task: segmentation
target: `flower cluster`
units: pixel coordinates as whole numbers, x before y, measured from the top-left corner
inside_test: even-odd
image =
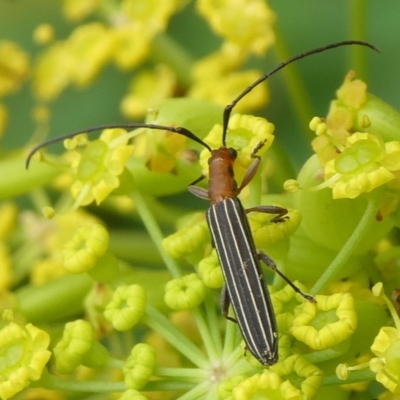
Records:
[[[119,68],[129,71],[140,68],[153,57],[161,60],[151,68],[142,69],[132,78],[126,95],[121,101],[121,111],[129,118],[143,117],[149,107],[158,106],[162,100],[173,96],[180,85],[185,85],[190,97],[214,101],[223,105],[236,94],[237,90],[247,86],[259,76],[262,72],[253,70],[238,72],[238,67],[245,63],[251,54],[263,55],[274,42],[274,34],[271,27],[276,17],[263,0],[239,1],[233,9],[228,1],[216,5],[208,1],[197,1],[198,12],[223,40],[221,47],[213,56],[197,60],[193,68],[194,73],[190,74],[191,63],[188,56],[178,49],[164,34],[173,15],[179,12],[184,5],[183,1],[170,1],[162,3],[152,2],[145,5],[136,0],[124,0],[119,4],[103,0],[91,2],[83,7],[77,1],[64,1],[64,12],[66,17],[72,21],[82,21],[89,16],[103,15],[103,22],[82,23],[67,39],[57,41],[53,28],[48,24],[39,25],[34,34],[35,41],[46,47],[35,62],[33,82],[35,95],[42,101],[53,101],[70,85],[85,87],[91,84],[108,64],[116,64]],[[267,99],[266,86],[260,85],[256,94],[241,104],[242,110],[248,110],[260,107]],[[177,73],[168,65],[174,57],[187,61],[186,72],[182,69]],[[172,53],[166,57],[160,57],[161,47],[167,47],[163,50]],[[212,69],[212,75],[208,74]]]
[[[28,54],[16,43],[8,40],[0,40],[0,59],[1,57],[0,68],[1,72],[0,77],[0,99],[1,99],[19,90],[23,83],[26,79],[29,72],[30,62]],[[0,101],[0,136],[4,132],[8,116],[7,107]]]
[[[364,193],[368,193],[379,187],[384,186],[388,187],[399,186],[398,175],[400,168],[400,142],[396,140],[388,141],[389,135],[381,131],[376,132],[377,114],[374,110],[366,110],[371,106],[367,103],[374,100],[367,95],[367,85],[362,81],[354,78],[354,74],[352,70],[346,77],[344,82],[337,92],[337,100],[332,101],[327,119],[315,118],[311,121],[310,127],[318,136],[312,141],[312,146],[323,167],[324,182],[316,188],[331,187],[334,199],[355,198]],[[373,133],[369,132],[372,125],[374,128]]]
[[[64,0],[53,7],[68,20],[68,28],[45,21],[30,32],[37,48],[31,52],[11,40],[0,40],[0,134],[6,130],[7,119],[13,107],[9,98],[32,84],[33,118],[36,128],[32,142],[39,143],[53,125],[52,118],[76,87],[85,94],[103,80],[118,91],[121,113],[129,119],[147,119],[122,128],[109,125],[63,136],[66,152],[60,156],[37,150],[57,141],[52,139],[29,154],[30,171],[23,170],[24,152],[2,149],[0,191],[0,310],[0,398],[50,398],[92,397],[130,399],[291,399],[308,400],[324,398],[347,399],[370,392],[384,400],[400,394],[399,270],[400,245],[394,230],[399,225],[400,113],[367,91],[367,84],[350,72],[339,89],[326,118],[314,117],[309,127],[317,134],[311,144],[315,154],[303,165],[296,180],[285,153],[275,142],[273,123],[249,113],[270,100],[264,73],[252,67],[255,57],[263,56],[277,40],[276,53],[285,47],[273,30],[276,16],[265,0],[193,0],[144,1],[140,0]],[[244,233],[254,244],[258,278],[265,287],[271,341],[278,346],[276,364],[267,366],[247,349],[233,309],[225,286],[224,271],[212,239],[204,210],[210,205],[184,191],[192,181],[191,192],[206,199],[210,154],[221,147],[234,148],[236,158],[229,175],[232,192],[240,198],[250,230]],[[215,50],[192,50],[195,45],[187,27],[181,29],[182,43],[174,37],[181,11],[198,20]],[[242,244],[235,236],[223,246],[227,252]],[[246,277],[247,262],[228,266]],[[91,116],[97,108],[87,101],[83,112]],[[118,84],[108,77],[122,76]],[[241,302],[255,293],[243,293]],[[103,131],[91,140],[94,130]],[[285,180],[287,192],[280,193]]]

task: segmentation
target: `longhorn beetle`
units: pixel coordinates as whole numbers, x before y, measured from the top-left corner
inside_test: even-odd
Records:
[[[174,127],[151,124],[138,123],[103,125],[76,132],[49,140],[36,146],[29,154],[26,161],[27,168],[33,154],[42,147],[74,136],[81,133],[110,128],[145,128],[170,131],[184,136],[200,144],[210,151],[209,166],[209,182],[208,191],[194,185],[204,179],[203,174],[189,186],[189,191],[196,196],[209,200],[211,204],[206,216],[212,238],[222,269],[225,280],[225,286],[222,291],[221,304],[224,316],[228,319],[237,322],[248,349],[259,362],[265,366],[275,364],[278,359],[278,337],[277,326],[271,301],[261,270],[260,260],[276,272],[297,292],[310,302],[315,302],[314,297],[303,293],[291,281],[278,271],[272,259],[266,254],[257,252],[252,236],[246,214],[253,211],[275,214],[271,221],[278,223],[286,218],[287,209],[276,206],[257,206],[245,210],[237,196],[253,178],[260,164],[260,157],[257,153],[265,143],[261,141],[253,150],[251,155],[254,160],[239,186],[235,180],[233,174],[233,166],[237,156],[236,149],[226,147],[226,137],[230,115],[236,104],[256,86],[287,65],[307,56],[345,45],[361,45],[380,51],[372,45],[364,41],[348,40],[317,48],[297,55],[280,64],[259,78],[244,90],[229,104],[225,108],[223,113],[222,146],[218,149],[213,149],[193,133],[184,127]],[[228,316],[229,303],[233,307],[236,319]]]

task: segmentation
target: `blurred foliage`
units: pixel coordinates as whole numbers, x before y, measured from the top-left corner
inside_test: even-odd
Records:
[[[282,41],[287,44],[287,55],[292,55],[331,42],[354,38],[370,41],[382,51],[381,56],[369,51],[366,55],[366,65],[362,65],[361,78],[367,79],[370,91],[396,107],[400,107],[398,76],[400,57],[397,47],[400,28],[398,21],[400,3],[394,2],[339,0],[332,2],[321,2],[317,0],[303,0],[300,8],[296,3],[271,0],[270,5],[277,15],[277,25]],[[113,66],[107,66],[97,79],[95,84],[84,90],[69,88],[51,106],[50,136],[55,136],[88,126],[121,121],[120,102],[126,92],[132,72],[122,72]],[[75,27],[74,23],[68,23],[63,17],[58,3],[51,0],[1,0],[0,5],[0,39],[14,40],[34,58],[41,48],[32,41],[33,30],[41,23],[53,24],[57,38],[66,38]],[[296,64],[309,96],[312,107],[312,116],[325,114],[330,100],[350,67],[359,70],[349,58],[350,49],[342,49],[300,61]],[[308,126],[304,126],[297,118],[284,83],[284,71],[270,79],[271,101],[267,108],[258,112],[271,120],[276,126],[277,139],[291,150],[295,149],[295,163],[298,167],[311,153],[310,147],[302,138],[302,132],[308,133]],[[193,4],[174,15],[168,28],[169,34],[191,52],[193,59],[206,55],[217,48],[219,43],[199,16],[193,12]],[[3,100],[10,111],[9,121],[3,141],[4,148],[13,148],[26,144],[35,128],[31,113],[35,102],[31,94],[31,88],[27,84],[18,92]],[[249,64],[263,70],[267,70],[282,60],[273,49],[263,58],[253,57]]]

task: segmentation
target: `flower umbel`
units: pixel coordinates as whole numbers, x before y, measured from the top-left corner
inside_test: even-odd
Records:
[[[124,380],[127,387],[133,389],[141,389],[147,382],[150,378],[152,376],[156,361],[156,355],[154,349],[150,346],[144,343],[140,343],[133,347],[130,355],[126,361],[123,369],[124,375]]]
[[[367,99],[367,92],[366,94],[367,85],[359,79],[353,80],[355,76],[354,72],[350,71],[346,76],[342,86],[336,91],[337,99],[332,101],[326,121],[316,117],[311,121],[310,126],[311,130],[315,131],[317,136],[312,142],[312,146],[323,165],[328,161],[336,157],[341,150],[345,145],[346,140],[355,130],[357,123],[357,112]]]
[[[271,46],[274,41],[274,35],[272,31],[271,26],[275,20],[275,14],[270,10],[265,2],[260,0],[244,0],[236,1],[234,6],[228,0],[216,2],[208,0],[202,0],[197,3],[198,8],[202,15],[206,18],[213,29],[226,39],[227,45],[237,47],[241,49],[258,54],[263,54],[267,48]]]
[[[130,93],[123,98],[121,105],[122,113],[129,118],[136,118],[145,116],[146,113],[149,108],[158,106],[162,100],[173,96],[176,83],[175,77],[171,70],[166,65],[160,65],[153,71],[144,71],[133,78],[130,84]]]
[[[127,144],[129,137],[123,129],[110,129],[103,132],[98,140],[90,142],[82,152],[75,152],[72,166],[76,179],[71,189],[73,195],[76,199],[77,204],[82,205],[90,204],[94,199],[98,205],[115,189],[120,186],[120,181],[119,177],[124,171],[126,162],[132,151],[132,145]],[[71,143],[67,145],[71,148]]]
[[[382,283],[380,282],[373,287],[372,291],[375,296],[380,297],[384,300],[388,307],[396,327],[384,326],[381,328],[372,345],[371,350],[377,357],[370,360],[369,365],[370,369],[376,373],[376,380],[386,387],[391,393],[400,394],[400,319],[391,302],[384,293]]]
[[[371,348],[372,352],[379,358],[373,358],[370,362],[370,367],[372,371],[376,373],[376,380],[381,383],[393,393],[400,394],[400,373],[399,375],[400,367],[400,334],[399,330],[393,327],[382,327]]]
[[[133,285],[129,286],[119,286],[113,295],[111,302],[106,306],[106,310],[104,312],[105,317],[111,322],[116,329],[121,331],[131,329],[141,318],[144,315],[146,303],[146,293],[142,287],[138,285]]]
[[[322,371],[299,356],[295,355],[288,358],[284,361],[259,374],[255,374],[239,383],[236,384],[232,391],[232,397],[229,397],[236,400],[243,399],[267,398],[288,399],[312,399],[315,395],[322,382]],[[228,398],[227,396],[222,398]]]
[[[14,322],[11,322],[0,331],[0,356],[1,364],[0,379],[0,398],[7,399],[19,392],[29,385],[31,381],[37,381],[41,377],[43,370],[52,353],[48,349],[50,339],[48,333],[30,324],[23,327]]]
[[[331,160],[325,164],[325,185],[333,188],[333,198],[354,198],[358,196],[362,193],[369,192],[376,188],[389,182],[397,176],[393,173],[400,170],[400,142],[391,142],[385,143],[376,136],[371,134],[357,132],[346,139],[346,147],[335,159]]]
[[[93,268],[97,261],[107,250],[109,237],[106,229],[100,225],[93,225],[91,226],[85,226],[80,228],[69,242],[64,246],[63,253],[64,266],[70,273],[81,273]]]
[[[3,372],[0,373],[0,393],[5,399],[27,386],[26,391],[15,396],[33,399],[68,398],[310,400],[334,397],[336,400],[365,397],[358,390],[380,395],[365,386],[398,391],[398,334],[387,325],[387,311],[383,304],[360,294],[370,283],[382,277],[383,286],[389,293],[399,288],[399,235],[389,233],[393,225],[400,225],[399,201],[399,113],[367,91],[367,84],[348,74],[326,118],[317,118],[311,124],[318,137],[312,142],[316,153],[296,181],[286,185],[294,193],[280,193],[283,181],[295,177],[307,143],[301,143],[301,125],[287,120],[281,100],[271,97],[288,89],[302,121],[311,108],[298,76],[289,69],[274,80],[269,94],[267,85],[273,60],[261,58],[276,40],[275,56],[284,61],[285,29],[272,31],[275,15],[264,0],[61,0],[35,14],[36,29],[15,13],[11,22],[34,44],[7,46],[8,41],[0,41],[0,130],[6,134],[0,160],[0,197],[19,208],[0,207],[0,261],[4,264],[0,291],[0,308],[12,311],[26,326],[0,334]],[[221,314],[220,289],[225,284],[204,212],[210,205],[185,191],[190,181],[207,190],[207,180],[197,180],[203,167],[207,174],[209,149],[198,163],[203,139],[215,150],[225,145],[237,151],[237,161],[226,176],[233,175],[240,188],[243,207],[238,214],[251,228],[224,238],[218,250],[226,250],[226,257],[219,258],[236,273],[225,291]],[[22,167],[27,148],[19,144],[31,129],[26,107],[31,107],[35,130],[32,146],[49,136],[65,135],[67,152],[61,157],[42,152],[40,162],[32,162],[28,173]],[[242,114],[265,106],[270,96],[279,112],[271,114],[281,130],[291,126],[290,143],[273,144],[273,125],[264,119]],[[255,347],[278,343],[277,363],[266,368],[246,350],[241,331],[247,328],[247,344],[257,335]],[[128,133],[116,129],[76,136],[67,132],[119,121],[116,111],[135,121],[124,126],[147,126]],[[247,300],[256,317],[260,304],[269,311],[259,332],[246,325],[251,320],[250,312],[244,313],[239,325],[223,318],[226,313],[231,320]],[[277,268],[304,293],[323,294],[311,305],[267,267]],[[245,251],[252,261],[230,263],[229,252],[254,241]],[[355,67],[366,49],[352,46],[335,53],[339,60],[345,51],[356,49]],[[8,329],[11,312],[5,312],[0,328]],[[226,138],[221,138],[221,121],[229,123]],[[15,7],[15,1],[1,2],[1,10]],[[238,293],[239,302],[227,310],[229,301]],[[57,343],[49,361],[49,341]],[[270,293],[252,285],[258,279]],[[265,337],[263,327],[269,324],[272,336]],[[48,332],[33,334],[35,324]],[[248,267],[257,275],[246,281]],[[42,346],[31,345],[42,334]],[[319,69],[325,56],[314,59]],[[326,190],[301,190],[319,185]],[[36,7],[24,1],[24,11]],[[36,148],[56,143],[53,138]],[[342,382],[334,372],[338,363]],[[59,23],[63,12],[68,24]],[[341,385],[357,382],[358,388]],[[328,185],[340,200],[333,199]],[[334,80],[336,68],[328,70]],[[255,163],[255,152],[263,158]],[[221,223],[211,229],[224,229]]]
[[[331,296],[316,296],[316,303],[304,302],[298,309],[299,314],[292,322],[291,334],[299,340],[307,344],[310,348],[319,350],[331,347],[349,338],[356,328],[357,321],[357,317],[352,296],[348,293],[338,293]]]
[[[205,289],[204,285],[198,276],[194,273],[171,281],[166,285],[165,301],[169,307],[175,310],[184,310],[196,307],[204,300],[205,293]]]
[[[82,320],[79,320],[66,324],[62,340],[58,343],[54,349],[54,353],[56,361],[57,370],[64,375],[72,372],[80,365],[92,346],[93,338],[93,330],[91,326],[88,322]]]
[[[0,72],[1,70],[0,79],[0,98],[1,98],[10,93],[17,91],[28,74],[29,62],[29,56],[22,50],[18,44],[8,40],[0,40]]]
[[[274,138],[273,133],[274,129],[274,125],[263,118],[246,115],[235,114],[229,119],[227,138],[227,146],[238,150],[238,155],[235,166],[235,175],[239,181],[247,169],[254,160],[251,155],[255,148],[262,142],[265,144],[257,151],[257,155],[262,156],[268,148],[272,145]],[[221,145],[222,129],[222,125],[215,125],[208,135],[204,140],[212,148],[219,148]],[[210,155],[208,150],[204,150],[200,156],[200,162],[204,171],[208,171],[208,160]]]
[[[104,366],[108,359],[108,352],[100,343],[94,340],[94,332],[89,322],[82,320],[76,320],[65,325],[62,339],[57,344],[54,349],[54,353],[57,371],[62,374],[68,374],[72,372],[80,365],[84,365],[92,367],[97,367]]]

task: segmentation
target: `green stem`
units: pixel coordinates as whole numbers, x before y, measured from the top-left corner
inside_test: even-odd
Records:
[[[49,166],[45,163],[32,162],[28,171],[25,168],[25,161],[24,154],[21,153],[16,156],[7,158],[3,158],[0,162],[0,172],[1,176],[0,183],[0,200],[12,198],[29,192],[39,187],[45,186],[54,180],[60,172],[54,168]]]
[[[220,354],[222,351],[222,346],[220,328],[219,320],[211,291],[210,291],[208,295],[206,296],[205,301],[205,308],[209,334],[212,337],[216,351]]]
[[[367,206],[363,215],[353,233],[332,262],[312,288],[310,292],[312,294],[321,293],[326,287],[335,277],[352,254],[367,232],[370,225],[374,219],[379,207],[381,199],[381,195],[367,196],[368,201]],[[383,193],[380,190],[379,193]]]
[[[83,301],[93,284],[93,280],[86,274],[81,274],[77,275],[67,275],[40,286],[25,286],[16,292],[19,309],[23,314],[27,320],[33,323],[50,322],[78,315],[83,311]]]
[[[180,382],[173,380],[170,379],[166,380],[149,381],[142,389],[142,391],[147,392],[155,391],[157,392],[180,391],[185,392],[190,391],[193,387],[193,382]],[[183,397],[179,397],[180,400]]]
[[[38,246],[36,242],[29,241],[20,243],[18,249],[14,253],[13,257],[14,263],[13,270],[13,286],[17,287],[26,279],[32,271],[32,264],[33,260],[37,260],[42,254],[42,247]]]
[[[198,308],[196,309],[192,309],[191,311],[194,318],[202,339],[204,345],[207,353],[210,359],[218,359],[218,353],[215,347],[214,341],[211,335],[210,336],[210,331],[208,325],[207,325],[204,317]]]
[[[346,384],[359,383],[369,381],[374,381],[376,374],[367,368],[366,370],[351,371],[351,372],[346,380],[341,380],[335,375],[329,375],[324,377],[323,381],[323,385],[342,385]]]
[[[349,22],[346,26],[350,26],[350,32],[349,37],[353,39],[361,40],[365,40],[366,36],[366,29],[367,25],[365,22],[367,19],[367,2],[364,0],[351,0],[350,3]],[[365,79],[366,78],[367,60],[367,54],[366,50],[360,46],[352,46],[350,54],[350,63],[351,67],[357,72],[357,76],[361,76]]]
[[[125,361],[114,358],[110,358],[107,363],[107,367],[114,369],[121,370],[123,369],[125,362]]]
[[[110,249],[116,257],[127,261],[134,265],[162,265],[162,260],[153,241],[149,237],[148,235],[143,234],[145,231],[139,232],[133,231],[128,229],[124,230],[119,229],[117,230],[112,230],[110,237]]]
[[[398,313],[392,301],[385,295],[384,294],[384,299],[387,307],[392,318],[395,324],[396,329],[399,331],[400,331],[400,321]]]
[[[32,385],[32,386],[43,387],[54,390],[60,390],[80,392],[95,393],[102,393],[121,392],[127,389],[123,381],[115,382],[111,382],[103,380],[99,381],[79,381],[75,379],[63,379],[50,374],[46,374],[42,379]]]
[[[204,399],[208,399],[207,394],[208,393],[213,393],[213,397],[211,398],[215,399],[216,398],[216,394],[211,388],[210,390],[210,385],[208,382],[204,382],[204,383],[195,387],[188,391],[180,397],[179,396],[179,400],[187,400]]]
[[[181,380],[186,377],[191,382],[195,381],[196,382],[200,381],[205,380],[206,376],[206,372],[204,370],[191,368],[156,368],[154,373],[157,377],[168,378],[172,378],[177,377]]]
[[[223,358],[227,360],[232,365],[233,365],[235,369],[238,365],[237,363],[242,356],[244,351],[240,344],[241,339],[241,335],[237,325],[231,321],[227,320],[225,335],[223,354]]]
[[[335,347],[309,353],[304,355],[304,358],[312,364],[316,364],[328,361],[339,357],[346,353],[349,347],[349,342],[345,342]]]
[[[281,73],[284,77],[289,94],[289,97],[293,104],[293,106],[299,120],[300,126],[304,127],[308,127],[310,119],[314,114],[312,104],[306,88],[301,77],[296,65],[292,64],[283,69]],[[276,41],[274,48],[276,52],[278,60],[280,61],[289,59],[291,55],[285,40],[278,26],[275,27]],[[314,134],[308,129],[301,129],[303,139],[308,145],[311,140],[314,139]]]
[[[142,195],[139,191],[134,189],[131,194],[137,208],[138,213],[142,219],[143,222],[149,234],[161,256],[166,266],[173,277],[176,278],[181,276],[181,272],[179,267],[172,258],[168,256],[162,248],[162,244],[163,236],[159,227],[153,215],[150,211],[147,205],[146,201]]]
[[[147,306],[147,317],[143,319],[144,323],[157,332],[166,340],[180,352],[195,365],[201,368],[208,364],[207,359],[202,351],[194,344],[162,314],[150,306]]]
[[[179,82],[184,88],[188,88],[192,83],[192,79],[191,72],[194,61],[185,49],[165,33],[160,32],[154,37],[151,48],[152,50],[152,57],[154,61],[167,64],[175,73]]]

